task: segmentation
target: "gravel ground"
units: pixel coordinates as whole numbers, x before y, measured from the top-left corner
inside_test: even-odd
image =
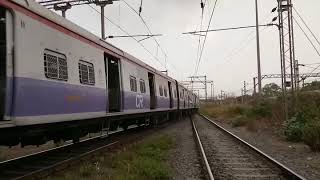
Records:
[[[238,179],[242,180],[253,179],[257,179],[261,180],[268,179],[286,179],[281,175],[281,171],[276,167],[260,157],[253,151],[246,147],[241,145],[223,132],[211,124],[206,120],[197,115],[196,114],[193,118],[198,130],[200,138],[202,142],[210,165],[215,179]]]
[[[22,149],[19,145],[11,147],[1,146],[0,147],[0,162],[3,161],[19,157],[42,151],[55,147],[55,146],[52,141],[38,147],[36,146],[27,146],[23,148]]]
[[[170,125],[160,132],[160,134],[166,134],[174,138],[175,144],[175,148],[170,151],[170,158],[169,162],[172,169],[173,176],[172,179],[179,180],[199,180],[204,178],[202,171],[202,166],[201,161],[196,144],[194,140],[191,123],[187,117],[186,119],[177,121]]]
[[[266,129],[260,129],[254,132],[248,131],[245,127],[241,127],[233,128],[230,124],[224,123],[220,120],[213,119],[220,125],[227,129],[244,140],[256,147],[283,164],[307,179],[314,180],[320,180],[320,153],[311,152],[308,147],[302,143],[296,143],[288,142],[282,137],[276,134],[274,130]]]

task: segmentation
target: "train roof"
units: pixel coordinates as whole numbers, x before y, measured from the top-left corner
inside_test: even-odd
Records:
[[[37,2],[33,0],[9,0],[21,6],[22,6],[44,18],[48,19],[48,20],[65,28],[81,36],[86,39],[91,41],[104,48],[108,49],[115,54],[141,66],[146,68],[150,71],[155,73],[172,81],[176,80],[159,71],[135,57],[115,46],[103,40],[92,33],[79,26],[72,22],[53,12],[41,5]]]

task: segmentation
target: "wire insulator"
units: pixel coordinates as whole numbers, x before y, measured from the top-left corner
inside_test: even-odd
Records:
[[[139,17],[142,11],[142,7],[140,5],[139,10]]]

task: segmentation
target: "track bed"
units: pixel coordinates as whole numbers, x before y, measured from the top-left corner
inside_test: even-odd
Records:
[[[303,178],[282,165],[253,147],[240,140],[215,124],[207,119],[199,115],[194,115],[192,119],[198,132],[201,142],[213,175],[214,179],[237,179],[241,180],[254,179],[262,180],[269,179],[303,179]]]

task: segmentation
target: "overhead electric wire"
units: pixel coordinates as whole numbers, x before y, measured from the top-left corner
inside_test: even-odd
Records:
[[[204,41],[203,42],[203,43],[200,54],[196,67],[195,75],[197,74],[198,70],[201,60],[204,48],[205,48],[205,45],[207,37],[208,32],[206,32]],[[215,1],[211,14],[209,22],[207,28],[207,30],[209,30],[213,16],[214,13],[216,8],[217,2],[219,0],[215,0]]]
[[[140,16],[138,11],[137,11],[128,3],[124,0],[122,0],[128,7],[138,15],[140,19],[147,29],[147,30],[150,35],[152,35],[151,29],[149,27],[143,17]],[[165,57],[167,57],[167,55],[163,49],[160,44],[155,37],[152,37],[155,42],[156,42],[157,46],[159,46],[160,50],[161,50]]]
[[[308,35],[303,29],[300,24],[299,24],[295,18],[294,16],[293,19],[296,23],[300,29],[306,37],[307,38],[309,42],[312,46],[320,58],[320,52],[319,51],[314,44]]]
[[[311,29],[307,24],[300,14],[296,9],[297,8],[293,7],[294,10],[303,23],[305,25],[312,35],[317,42],[320,47],[320,42],[313,32],[312,31]]]
[[[213,29],[205,31],[196,31],[181,33],[184,34],[193,34],[207,32],[225,31],[230,30],[234,30],[243,29],[254,28],[257,26],[255,25],[250,25],[248,26],[232,27],[227,28]],[[262,25],[257,25],[260,27],[272,26],[276,24],[260,24]]]
[[[130,34],[120,26],[115,23],[110,19],[105,16],[103,17],[106,19],[112,24],[118,28],[123,32],[129,36],[133,39],[143,48],[158,62],[163,66],[166,67],[166,66],[162,64],[160,60],[151,53],[145,46]],[[96,9],[90,5],[88,3],[88,6],[99,14],[101,15],[101,13]]]
[[[252,30],[248,35],[243,38],[238,45],[234,48],[223,58],[222,62],[225,63],[232,59],[234,56],[238,54],[250,44],[256,37],[255,30]],[[263,17],[263,22],[267,22],[265,23],[266,25],[268,21],[267,20],[272,16],[271,12],[269,15],[264,18]],[[266,26],[259,32],[262,32],[269,27],[267,26]],[[251,37],[252,33],[254,36]]]
[[[178,73],[180,72],[177,68],[176,66],[171,63],[169,62],[171,61],[167,61],[168,56],[164,50],[161,46],[157,39],[153,36],[152,37],[152,38],[155,42],[157,45],[157,49],[160,48],[160,49],[163,54],[165,58],[165,66],[164,66],[167,70],[167,64],[171,65]],[[124,0],[122,0],[129,8],[137,14],[142,22],[145,26],[149,34],[151,35],[154,33],[152,33],[150,28],[142,16],[140,16],[138,12],[128,3]],[[158,53],[158,50],[157,51]]]
[[[196,64],[199,57],[199,53],[201,48],[201,39],[202,33],[200,32],[201,33],[197,36],[199,36],[198,41],[198,46],[197,51],[196,62]],[[202,30],[203,21],[204,9],[204,5],[202,0],[201,1],[201,14],[200,27],[200,31]]]
[[[245,41],[241,41],[241,43],[238,43],[242,45],[243,43],[243,46],[238,46],[234,49],[226,56],[225,57],[222,61],[226,62],[230,61],[233,57],[243,51],[252,41],[256,39],[256,35],[254,34],[254,36],[250,38],[250,37],[254,32],[255,34],[255,31],[252,32],[247,36],[246,37]],[[261,33],[268,28],[266,27],[265,27],[261,30],[260,31]]]

